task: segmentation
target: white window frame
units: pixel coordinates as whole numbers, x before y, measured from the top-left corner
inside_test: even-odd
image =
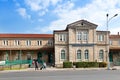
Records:
[[[89,36],[88,31],[89,30],[78,30],[76,33],[76,37],[77,41],[87,41],[88,39],[88,34]]]
[[[53,41],[52,40],[48,40],[48,46],[52,46],[53,45]]]
[[[88,40],[88,33],[89,32],[85,31],[83,33],[83,40],[86,41]]]
[[[8,40],[3,40],[3,44],[4,46],[8,46]]]
[[[104,35],[103,34],[99,34],[98,37],[98,41],[104,41]]]
[[[42,41],[41,40],[37,40],[37,44],[38,46],[42,45]]]
[[[16,46],[20,45],[20,41],[18,40],[14,40],[14,45]]]
[[[112,40],[110,40],[109,44],[112,45]]]
[[[27,46],[30,46],[31,44],[31,40],[27,40],[26,43]]]
[[[60,59],[61,61],[65,61],[66,59],[66,50],[65,49],[61,49],[60,52]],[[63,55],[62,51],[64,51],[64,60],[62,57],[62,53]]]
[[[80,40],[82,40],[82,33],[83,32],[79,31],[77,33],[77,38],[78,42]]]
[[[89,50],[86,49],[84,52],[85,60],[89,60]]]
[[[76,56],[77,60],[81,60],[82,58],[82,52],[79,48],[76,52]],[[77,54],[80,54],[80,58],[78,58],[79,55]]]
[[[59,41],[66,41],[67,37],[67,34],[62,34],[64,33],[60,34],[59,35]]]
[[[99,61],[102,62],[103,62],[104,58],[104,52],[105,51],[101,50],[99,52]]]

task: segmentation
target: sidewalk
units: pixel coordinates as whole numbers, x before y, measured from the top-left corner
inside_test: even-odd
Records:
[[[30,68],[17,70],[8,70],[0,71],[0,73],[3,72],[16,72],[29,71],[58,71],[71,70],[105,70],[107,68],[49,68],[51,67],[41,70],[35,70],[34,68]]]
[[[45,68],[47,69],[39,70],[35,70],[34,68],[30,68],[17,70],[8,70],[0,71],[0,73],[3,72],[15,72],[28,71],[58,71],[71,70],[107,70],[107,68],[60,68],[50,67]],[[120,66],[115,66],[110,69],[112,70],[120,70]]]
[[[54,68],[50,67],[52,68],[47,68],[39,71],[52,71],[65,70],[105,70],[107,68]],[[29,68],[28,71],[35,71],[34,68]]]

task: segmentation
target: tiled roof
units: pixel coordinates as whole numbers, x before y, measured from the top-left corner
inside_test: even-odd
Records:
[[[112,39],[116,38],[120,38],[120,35],[110,35],[109,38]]]
[[[53,34],[0,34],[0,38],[53,38]]]

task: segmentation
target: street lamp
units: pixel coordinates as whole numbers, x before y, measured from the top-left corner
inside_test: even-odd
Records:
[[[108,44],[107,46],[106,47],[107,59],[107,64],[108,62],[107,69],[110,70],[110,65],[109,56],[109,34],[108,30],[109,26],[108,24],[110,20],[118,15],[119,14],[116,14],[113,16],[109,18],[109,14],[106,14],[107,20],[106,26],[107,28],[107,33],[106,40],[106,44]],[[108,40],[108,43],[107,42]]]

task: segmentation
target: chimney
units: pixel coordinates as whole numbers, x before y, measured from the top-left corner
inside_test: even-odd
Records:
[[[118,34],[119,36],[119,31]]]

